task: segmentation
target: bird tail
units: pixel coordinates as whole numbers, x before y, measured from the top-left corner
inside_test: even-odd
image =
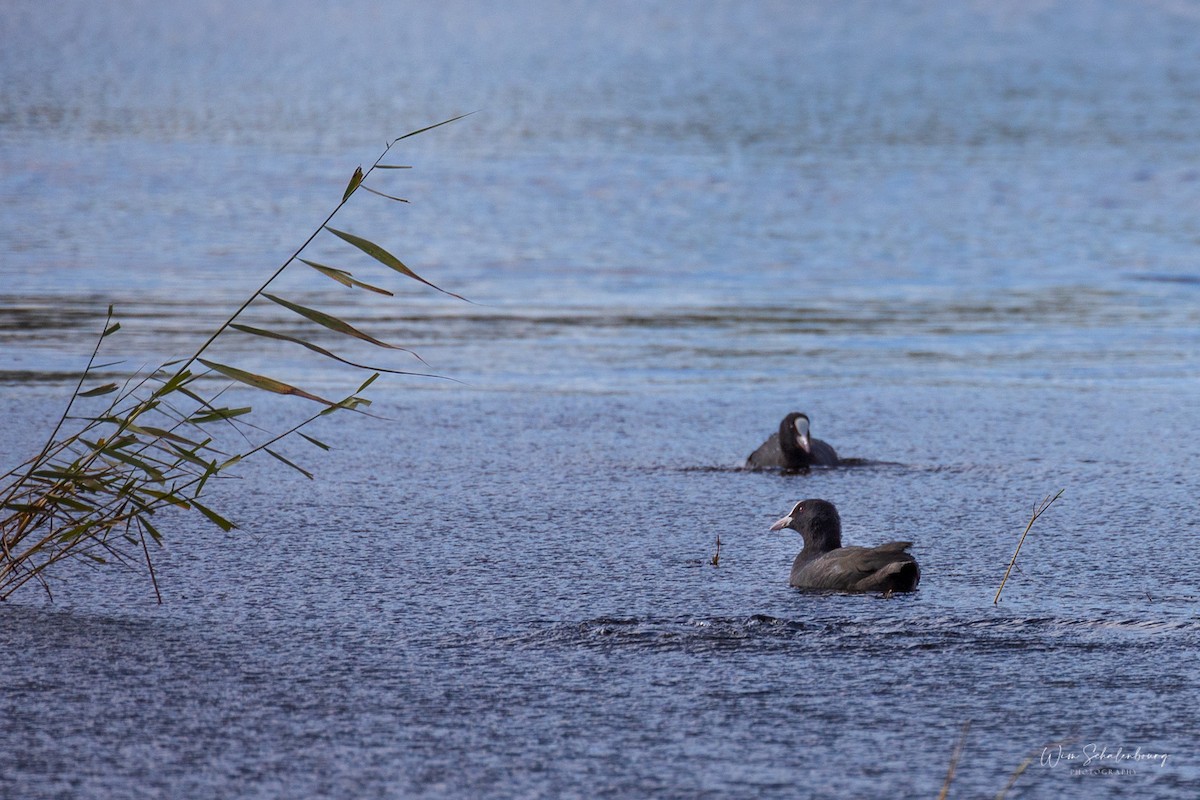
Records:
[[[906,561],[897,561],[890,564],[882,570],[887,591],[913,591],[917,586],[920,579],[920,570],[917,561],[910,560]]]

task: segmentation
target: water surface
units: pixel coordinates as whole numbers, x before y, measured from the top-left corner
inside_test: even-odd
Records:
[[[408,141],[377,187],[413,203],[358,196],[338,224],[371,236],[470,304],[404,284],[321,238],[313,255],[394,287],[391,299],[289,276],[279,293],[354,319],[373,334],[414,348],[444,380],[388,378],[371,389],[379,418],[333,418],[315,431],[334,451],[288,450],[318,474],[315,481],[253,461],[211,499],[242,527],[230,535],[180,516],[155,562],[166,603],[157,607],[145,575],[70,566],[47,597],[31,587],[0,608],[2,796],[25,797],[804,797],[937,796],[964,722],[971,721],[952,796],[994,796],[1029,756],[1010,797],[1191,797],[1196,780],[1197,517],[1200,350],[1200,140],[1200,20],[1185,4],[1017,3],[998,8],[957,4],[551,4],[530,0],[490,10],[467,3],[267,3],[7,4],[0,25],[0,405],[5,469],[39,445],[113,303],[124,327],[110,346],[123,371],[188,352],[322,220],[354,170],[404,131],[469,110],[474,116]],[[840,506],[849,544],[911,538],[924,573],[919,593],[891,598],[803,595],[785,584],[799,542],[766,527],[797,500],[813,495]],[[743,472],[736,467],[791,409],[809,412],[816,434],[861,465],[800,475]],[[358,383],[297,352],[231,336],[221,357],[332,393]],[[1035,502],[1067,490],[1031,533],[999,605],[992,598]],[[275,398],[249,398],[277,426],[305,411]],[[311,336],[304,322],[256,307],[256,321]],[[1167,754],[1167,761],[1084,760],[1102,750]],[[1055,741],[1079,758],[1044,765],[1038,758]],[[391,367],[413,368],[412,357],[374,355]]]

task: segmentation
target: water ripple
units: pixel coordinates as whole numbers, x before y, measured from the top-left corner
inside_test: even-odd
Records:
[[[992,619],[964,619],[950,616],[922,619],[920,627],[914,627],[911,619],[867,620],[862,619],[808,620],[782,618],[760,613],[743,617],[629,617],[603,616],[573,623],[551,623],[517,635],[497,637],[514,645],[540,647],[629,648],[644,650],[687,650],[710,651],[749,649],[767,650],[839,647],[871,652],[899,649],[1038,650],[1080,649],[1087,650],[1138,646],[1148,636],[1164,644],[1168,637],[1183,636],[1183,643],[1193,642],[1200,631],[1200,621],[1190,620],[1027,617]]]

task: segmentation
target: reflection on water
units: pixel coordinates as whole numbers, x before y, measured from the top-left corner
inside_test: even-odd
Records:
[[[833,648],[848,652],[860,649],[883,655],[896,650],[926,649],[944,652],[965,650],[976,653],[1082,649],[1145,648],[1146,637],[1167,636],[1156,643],[1163,648],[1187,647],[1200,629],[1194,620],[1015,618],[965,620],[960,618],[926,618],[923,626],[916,630],[901,620],[845,620],[813,622],[758,614],[742,619],[651,619],[603,617],[569,625],[558,624],[517,638],[517,643],[528,645],[678,650],[696,653],[726,650],[759,650],[781,652],[812,651]],[[1113,632],[1127,633],[1132,637],[1120,643],[1113,641]],[[896,597],[873,599],[890,602],[903,602]],[[1168,638],[1174,633],[1182,638]]]
[[[653,303],[634,305],[632,297],[610,305],[447,304],[422,298],[348,305],[312,290],[289,295],[299,303],[324,309],[389,342],[412,348],[446,374],[475,379],[481,370],[526,366],[529,378],[548,386],[563,375],[560,362],[565,352],[601,377],[606,369],[620,369],[625,389],[632,374],[657,382],[667,373],[687,381],[721,382],[738,373],[771,374],[789,359],[804,358],[809,379],[836,373],[855,379],[864,368],[886,373],[918,367],[936,369],[939,380],[975,379],[1007,367],[1072,379],[1120,379],[1136,374],[1166,379],[1194,374],[1188,348],[1200,345],[1200,306],[1170,293],[1144,293],[1137,297],[1117,288],[1066,286],[1037,291],[1017,290],[971,298],[966,292],[932,293],[901,299],[886,297],[822,298],[801,303],[694,306]],[[64,296],[49,304],[37,298],[10,296],[0,314],[0,342],[8,356],[0,365],[9,380],[60,380],[86,353],[103,322],[103,307],[94,296]],[[173,300],[151,297],[122,302],[115,311],[124,330],[107,345],[118,354],[144,359],[156,352],[165,358],[196,348],[235,305],[229,298]],[[253,364],[285,364],[295,370],[323,372],[320,359],[299,360],[305,353],[266,347],[260,339],[231,332],[221,340],[224,349]],[[347,348],[347,340],[263,301],[247,317],[253,324],[336,348]],[[358,357],[380,364],[378,352],[359,347]],[[30,353],[38,353],[37,365],[30,365]]]

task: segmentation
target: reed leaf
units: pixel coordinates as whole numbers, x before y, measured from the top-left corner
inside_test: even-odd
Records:
[[[384,342],[361,331],[341,319],[317,310],[300,305],[268,293],[263,293],[264,297],[292,311],[333,331],[365,341],[380,347],[397,350],[406,350],[404,348]]]
[[[312,473],[304,469],[285,457],[270,448],[264,448],[265,452],[289,467],[299,472],[312,481],[314,477]]]
[[[115,383],[108,383],[80,393],[76,396],[86,398],[99,396],[109,394],[118,390],[119,386]]]
[[[157,439],[166,439],[184,445],[195,447],[203,447],[207,442],[201,443],[187,438],[162,428],[151,426],[139,426],[131,424],[126,427],[133,433],[151,436]]]
[[[347,364],[352,364],[328,350],[305,340],[285,334],[258,328],[238,323],[234,323],[231,328],[240,332],[261,337],[298,344],[312,351],[329,358]]]
[[[161,545],[162,543],[162,536],[153,524],[150,523],[145,514],[139,514],[136,518],[141,526],[152,538],[155,542]]]
[[[392,374],[422,377],[441,377],[432,374],[369,366],[346,359],[324,348],[301,339],[284,334],[235,323],[230,327],[241,332],[262,337],[298,344],[312,351],[336,361],[363,370],[375,370]],[[388,348],[408,352],[418,359],[423,361],[419,355],[405,348],[390,346]]]
[[[69,543],[77,540],[93,531],[97,523],[89,522],[83,522],[71,526],[61,532],[55,537],[59,543]]]
[[[159,504],[167,504],[183,508],[189,507],[189,502],[184,498],[172,491],[163,491],[144,486],[137,487],[138,492],[151,498]]]
[[[344,203],[348,201],[351,196],[363,181],[364,175],[361,166],[357,167],[350,180],[344,193],[342,201]]]
[[[325,229],[354,246],[386,266],[420,282],[438,291],[469,303],[464,297],[441,288],[417,274],[384,248],[368,240],[350,233],[332,228],[326,225]]]
[[[59,506],[64,506],[73,510],[85,513],[90,513],[96,510],[95,505],[83,501],[64,493],[51,493],[46,495],[47,499]]]
[[[194,376],[192,372],[185,369],[175,374],[163,383],[155,393],[158,395],[164,395],[172,393],[185,385],[192,380]]]
[[[136,468],[140,470],[153,481],[160,482],[164,480],[164,475],[160,470],[143,460],[123,452],[121,448],[114,448],[106,447],[101,449],[104,454]]]
[[[190,423],[199,425],[218,420],[225,420],[248,414],[252,412],[252,407],[241,407],[239,408],[225,408],[213,409],[207,412],[189,417],[187,421]]]
[[[443,126],[447,125],[471,115],[477,112],[468,112],[437,123],[432,124],[416,130],[409,132],[398,137],[387,145],[388,151],[393,146],[400,141]]]
[[[231,466],[240,460],[240,455],[219,466],[215,459],[209,463],[203,475],[200,476],[195,486],[195,492],[197,495],[202,492],[209,479],[218,474],[224,467]]]
[[[242,460],[243,456],[239,454],[229,458],[220,464],[221,465],[212,464],[212,473],[215,474],[236,464]]]
[[[22,514],[40,514],[47,513],[48,509],[44,506],[35,504],[6,501],[0,507],[7,510],[15,511]]]
[[[390,200],[403,203],[410,203],[407,199],[402,198],[387,194],[364,185],[362,188],[367,191]]]
[[[298,260],[327,277],[350,288],[360,288],[386,296],[393,297],[394,293],[389,290],[366,283],[354,278],[348,271],[334,268],[302,258]],[[368,187],[362,187],[371,191]]]
[[[329,408],[324,409],[320,413],[323,415],[328,415],[334,413],[339,410],[348,410],[357,411],[360,406],[369,406],[373,403],[368,399],[355,396],[346,398]]]
[[[197,455],[195,451],[186,450],[174,444],[170,444],[171,449],[179,458],[203,469],[207,469],[210,465],[210,461],[204,459]]]
[[[199,502],[193,498],[189,503],[194,507],[215,525],[225,532],[229,532],[237,528],[237,525],[227,519],[215,511]]]
[[[333,402],[281,381],[226,365],[204,359],[198,359],[203,365],[234,380],[259,389],[279,394],[298,396],[329,406],[336,406]]]
[[[380,374],[376,373],[368,377],[359,387],[356,391],[356,394],[363,391],[368,388],[378,379],[379,375]]]
[[[44,469],[31,472],[31,477],[44,479],[52,481],[71,481],[78,475],[77,471],[73,469]]]
[[[298,435],[315,446],[326,451],[330,451],[331,447],[323,442],[299,431]]]

